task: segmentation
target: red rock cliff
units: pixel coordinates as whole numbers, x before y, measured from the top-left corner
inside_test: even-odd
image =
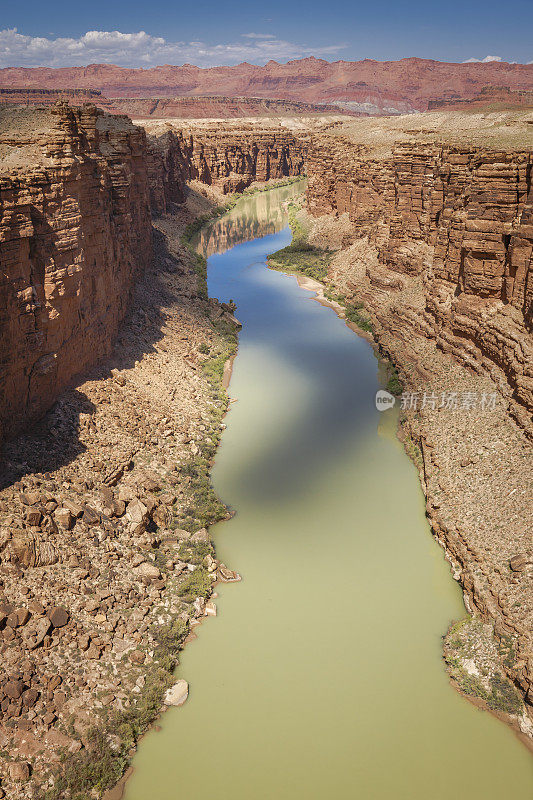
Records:
[[[125,118],[111,117],[91,106],[73,110],[62,104],[52,109],[0,111],[0,150],[3,171],[0,175],[1,355],[2,372],[0,406],[0,418],[4,435],[9,435],[44,412],[73,377],[107,353],[127,306],[132,281],[151,257],[151,229],[146,160],[146,134]]]
[[[184,202],[186,180],[196,179],[229,192],[242,189],[253,181],[302,174],[305,165],[302,145],[290,132],[244,129],[223,132],[215,127],[175,132],[167,126],[147,141],[145,132],[125,117],[107,115],[93,106],[71,109],[62,104],[48,109],[15,109],[0,111],[0,153],[3,159],[0,180],[0,258],[2,269],[0,296],[2,313],[0,422],[3,436],[10,435],[45,412],[73,378],[109,352],[119,324],[125,313],[133,282],[152,257],[150,212],[165,213],[171,204]]]
[[[286,129],[267,130],[244,124],[238,127],[224,130],[221,126],[211,125],[178,129],[166,123],[147,123],[145,127],[149,135],[150,151],[149,166],[153,208],[156,213],[165,212],[169,199],[179,203],[183,199],[185,181],[197,180],[208,185],[213,185],[225,193],[241,191],[253,182],[302,175],[305,171],[306,143]]]
[[[533,198],[532,183],[533,153],[529,150],[500,151],[475,147],[432,144],[397,144],[389,158],[374,158],[370,149],[341,137],[330,137],[312,142],[308,159],[308,206],[313,215],[348,213],[358,235],[367,237],[378,246],[378,259],[390,276],[379,278],[390,282],[399,273],[421,276],[426,296],[425,313],[412,323],[436,338],[438,344],[477,371],[488,371],[508,396],[511,411],[527,429],[530,425],[529,413],[533,410],[533,354],[531,340],[533,285]]]

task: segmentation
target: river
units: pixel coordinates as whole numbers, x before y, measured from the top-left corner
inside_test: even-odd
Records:
[[[394,410],[380,416],[373,401],[379,385],[378,362],[370,345],[350,330],[331,309],[320,305],[293,277],[266,269],[265,256],[289,243],[291,236],[281,204],[300,187],[290,186],[240,201],[234,210],[203,231],[200,246],[208,255],[209,295],[237,302],[236,315],[243,324],[229,391],[232,401],[213,472],[214,489],[237,515],[213,529],[218,558],[243,575],[242,583],[217,586],[218,618],[207,620],[183,653],[177,675],[191,682],[188,703],[162,715],[160,731],[152,731],[141,743],[125,793],[126,800],[209,800],[321,800],[328,797],[361,800],[529,800],[533,793],[532,757],[509,728],[456,693],[449,684],[441,653],[441,639],[451,620],[465,617],[461,591],[427,525],[418,474],[394,436]]]

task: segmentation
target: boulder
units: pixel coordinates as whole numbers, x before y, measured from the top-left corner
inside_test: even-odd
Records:
[[[100,515],[97,510],[87,505],[84,506],[82,518],[86,525],[90,526],[89,527],[97,525],[100,523],[101,519]]]
[[[75,502],[67,499],[63,501],[63,508],[67,509],[72,515],[76,519],[82,516],[84,510],[81,504]]]
[[[29,624],[24,630],[24,634],[27,638],[28,642],[28,648],[33,649],[43,643],[45,637],[49,632],[52,626],[49,617],[42,617]]]
[[[217,614],[217,609],[216,605],[213,601],[209,601],[206,603],[205,610],[205,615],[208,616],[216,616]]]
[[[25,515],[25,520],[29,526],[39,526],[42,518],[42,515],[40,510],[36,508],[29,508]]]
[[[182,679],[177,681],[174,685],[167,690],[164,699],[164,704],[168,706],[180,706],[184,704],[188,697],[189,688],[188,683]]]
[[[217,574],[219,582],[237,582],[241,580],[241,577],[238,573],[231,570],[225,565],[221,562],[218,567]]]
[[[24,691],[22,695],[23,704],[26,708],[30,708],[35,705],[35,704],[39,698],[39,692],[34,688],[29,688]]]
[[[7,696],[13,700],[18,700],[21,696],[25,688],[23,682],[19,680],[10,680],[4,687],[4,691]]]
[[[59,556],[53,544],[36,535],[28,531],[24,531],[13,536],[11,546],[14,557],[25,567],[34,567],[47,566],[59,562]]]
[[[48,613],[48,617],[53,627],[56,628],[64,627],[68,623],[69,619],[69,614],[64,608],[60,607],[55,607]]]
[[[69,508],[57,508],[54,512],[53,516],[55,521],[59,527],[68,530],[71,528],[74,520],[74,518]]]
[[[139,499],[135,498],[129,502],[126,509],[126,517],[132,522],[138,524],[146,522],[148,519],[148,509]]]
[[[26,625],[30,618],[30,613],[27,608],[22,607],[18,609],[17,608],[16,613],[18,620],[18,626],[22,626]]]
[[[191,541],[195,543],[209,543],[209,535],[207,529],[203,528],[195,532],[190,538]]]
[[[28,780],[30,776],[30,767],[29,763],[20,761],[11,762],[8,767],[10,780],[18,782]]]
[[[524,553],[525,554],[518,554],[512,557],[509,563],[510,567],[513,572],[523,572],[528,564],[532,563],[533,559]]]
[[[141,650],[135,650],[130,653],[130,661],[134,664],[140,665],[144,663],[146,656]]]
[[[150,580],[158,580],[161,576],[160,570],[152,563],[145,561],[135,568],[134,571],[137,576],[141,578],[146,578]]]

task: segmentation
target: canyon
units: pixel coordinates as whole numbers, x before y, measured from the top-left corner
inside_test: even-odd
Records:
[[[1,117],[0,146],[3,170],[0,205],[0,255],[4,278],[2,288],[3,325],[2,346],[3,381],[1,423],[5,434],[15,434],[27,420],[39,417],[74,375],[93,363],[95,359],[108,353],[127,306],[133,282],[146,267],[152,255],[149,194],[145,162],[145,134],[128,121],[101,115],[92,107],[74,111],[62,106],[41,114],[22,110]]]
[[[0,683],[0,747],[18,755],[5,783],[14,798],[22,797],[19,778],[32,770],[36,785],[48,779],[48,763],[57,771],[61,747],[77,756],[90,751],[87,709],[124,709],[130,697],[143,691],[145,671],[154,665],[156,607],[163,603],[183,636],[206,612],[206,604],[175,600],[193,566],[203,566],[207,601],[214,581],[238,578],[216,560],[204,527],[224,515],[224,509],[189,518],[199,472],[190,466],[208,435],[217,440],[223,408],[202,368],[209,350],[224,362],[236,324],[231,308],[206,298],[202,266],[183,243],[188,225],[238,191],[308,174],[306,200],[298,215],[311,243],[331,255],[327,285],[348,303],[362,302],[380,348],[396,364],[406,388],[418,395],[497,393],[497,407],[488,414],[455,414],[452,420],[429,406],[403,409],[401,433],[421,473],[428,518],[465,592],[470,609],[495,631],[483,645],[508,643],[503,671],[527,702],[515,724],[526,738],[533,732],[533,599],[529,584],[533,561],[527,516],[533,381],[531,300],[533,293],[533,119],[530,111],[461,114],[447,111],[382,119],[314,118],[211,121],[147,120],[142,127],[89,105],[77,109],[61,103],[47,108],[0,108],[0,259],[2,266],[2,392],[0,415],[4,441],[0,541],[0,647],[6,667]],[[246,82],[289,95],[294,64],[264,68],[187,69],[193,92],[204,71],[210,80]],[[38,85],[121,86],[130,95],[139,78],[137,71],[90,67],[85,70],[39,70]],[[502,73],[513,86],[527,85],[533,66],[454,64],[454,80],[472,79],[471,97],[482,88],[484,76]],[[301,86],[319,68],[323,84],[305,97],[331,97],[339,65],[296,62]],[[32,70],[3,70],[0,80],[31,86]],[[156,74],[162,87],[184,73],[143,69],[143,81]],[[386,67],[363,61],[356,77],[378,76]],[[410,93],[410,103],[423,107],[436,87]]]
[[[38,418],[76,374],[110,351],[111,344],[126,311],[133,284],[152,258],[150,210],[164,214],[170,202],[183,202],[185,182],[196,179],[219,188],[224,193],[240,191],[252,182],[302,174],[305,159],[300,145],[291,133],[236,131],[221,140],[216,128],[205,128],[199,141],[191,131],[167,132],[147,143],[145,132],[126,119],[104,113],[89,105],[78,111],[61,104],[48,110],[0,110],[0,149],[3,171],[0,199],[0,256],[4,270],[2,293],[3,318],[2,359],[4,374],[0,419],[4,432],[12,436],[25,422]]]
[[[145,69],[124,68],[108,64],[93,64],[86,67],[44,68],[11,67],[0,69],[0,86],[8,88],[59,89],[98,89],[106,98],[168,98],[198,95],[261,98],[316,104],[333,104],[342,109],[365,113],[397,114],[426,110],[430,102],[473,98],[487,86],[507,87],[512,90],[531,90],[533,83],[533,64],[510,64],[501,62],[457,64],[414,58],[383,62],[366,59],[358,62],[338,61],[332,63],[311,57],[280,64],[271,60],[263,67],[245,63],[230,67],[199,68],[189,64],[181,66],[166,65]]]

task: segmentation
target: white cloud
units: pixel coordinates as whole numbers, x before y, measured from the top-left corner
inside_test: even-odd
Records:
[[[208,66],[237,63],[246,61],[262,65],[271,59],[283,61],[313,55],[317,56],[335,54],[347,45],[339,44],[317,48],[281,40],[266,34],[249,33],[242,36],[250,41],[209,45],[202,42],[171,42],[161,37],[152,36],[143,31],[135,33],[124,33],[117,31],[89,31],[79,38],[52,38],[25,36],[16,29],[0,30],[0,67],[20,66],[24,67],[41,66],[55,67],[74,66],[84,66],[91,63],[108,63],[123,66],[154,66],[169,63],[174,64],[193,63],[199,66]]]
[[[474,58],[470,58],[462,63],[482,63],[501,62],[503,61],[502,57],[496,56],[488,55],[482,59]]]
[[[253,39],[266,39],[270,40],[275,39],[275,37],[269,34],[254,33],[253,32],[249,33],[242,34],[243,37]]]

